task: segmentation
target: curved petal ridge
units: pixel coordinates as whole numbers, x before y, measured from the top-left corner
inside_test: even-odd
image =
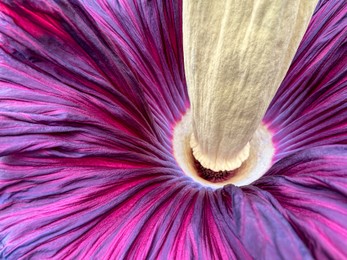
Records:
[[[344,144],[324,147],[317,147],[294,153],[278,162],[270,170],[264,177],[255,183],[256,186],[272,194],[283,208],[284,215],[297,234],[313,255],[315,259],[343,259],[347,254],[347,243],[345,239],[347,231],[347,148]]]

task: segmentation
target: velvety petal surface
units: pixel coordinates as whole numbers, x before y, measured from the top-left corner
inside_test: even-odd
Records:
[[[293,63],[263,121],[273,133],[276,150],[273,167],[259,180],[251,185],[239,188],[232,185],[216,190],[200,186],[185,175],[175,161],[172,150],[172,129],[189,107],[184,77],[181,22],[181,1],[33,1],[1,1],[0,34],[0,257],[6,259],[248,259],[256,258],[265,259],[287,258],[296,259],[342,259],[347,255],[345,238],[347,234],[347,136],[346,15],[347,7],[344,1],[320,1]]]

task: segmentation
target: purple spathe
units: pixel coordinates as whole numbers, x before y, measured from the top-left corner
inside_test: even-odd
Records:
[[[343,1],[320,1],[305,36],[289,71],[264,118],[264,122],[273,133],[276,150],[274,164],[264,176],[251,185],[239,188],[232,185],[216,190],[200,186],[184,174],[175,161],[172,150],[172,130],[189,106],[184,77],[182,44],[181,1],[2,1],[0,5],[0,62],[0,258],[11,259],[174,259],[274,259],[279,258],[302,259],[343,259],[347,254],[347,76],[346,68],[347,6]]]

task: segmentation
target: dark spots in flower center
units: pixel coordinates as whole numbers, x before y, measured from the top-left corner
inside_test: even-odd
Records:
[[[234,176],[237,170],[227,171],[217,171],[217,172],[210,169],[208,169],[201,165],[200,162],[195,159],[194,158],[194,163],[195,169],[196,169],[199,176],[204,179],[213,183],[216,183],[225,181],[229,179],[233,176]]]

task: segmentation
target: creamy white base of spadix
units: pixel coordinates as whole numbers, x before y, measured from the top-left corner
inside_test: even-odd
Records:
[[[237,186],[242,186],[247,185],[255,181],[265,174],[272,164],[272,160],[275,150],[272,141],[272,135],[262,123],[255,132],[249,144],[250,149],[248,158],[237,171],[236,174],[225,181],[217,183],[210,182],[200,177],[194,165],[194,158],[192,154],[192,149],[190,144],[191,136],[193,131],[192,126],[192,114],[189,109],[178,124],[174,127],[173,142],[173,149],[175,158],[184,173],[198,183],[204,186],[216,189],[228,184],[233,184]]]

